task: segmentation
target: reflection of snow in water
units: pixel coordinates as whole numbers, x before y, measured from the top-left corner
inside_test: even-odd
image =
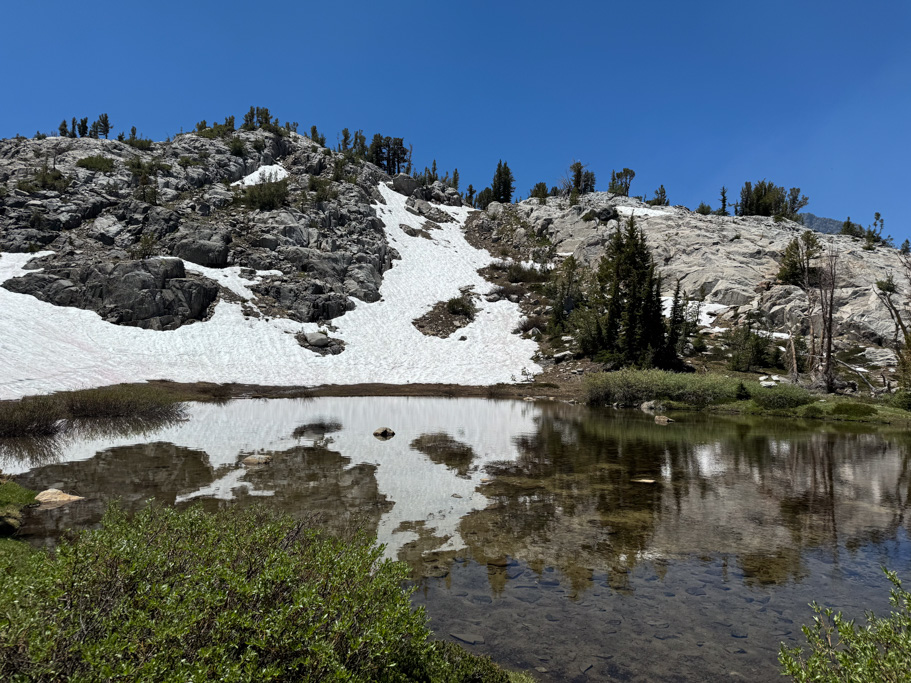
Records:
[[[424,521],[424,528],[440,539],[448,539],[443,549],[458,549],[465,546],[458,532],[459,520],[469,512],[484,508],[489,501],[478,490],[485,466],[493,461],[513,460],[519,455],[514,442],[517,436],[534,431],[539,408],[527,402],[460,399],[391,397],[375,398],[347,398],[329,397],[313,399],[237,400],[224,405],[190,404],[188,421],[138,436],[75,440],[62,446],[57,462],[84,461],[109,448],[159,442],[205,452],[212,467],[221,474],[217,480],[197,490],[180,495],[178,502],[204,497],[230,500],[241,487],[250,495],[270,496],[272,491],[257,491],[244,479],[246,472],[239,462],[250,453],[274,453],[280,458],[281,452],[301,445],[314,445],[320,438],[294,438],[293,431],[305,423],[338,422],[343,429],[330,435],[333,440],[329,448],[350,459],[349,467],[364,463],[376,466],[377,487],[394,505],[380,520],[378,536],[391,556],[406,543],[418,537],[413,531],[396,531],[404,524]],[[475,456],[466,478],[461,477],[444,465],[435,463],[409,446],[416,437],[442,432],[471,447]],[[389,426],[397,433],[393,440],[381,441],[372,436],[375,429]],[[28,465],[4,462],[4,470],[11,475],[29,470]]]

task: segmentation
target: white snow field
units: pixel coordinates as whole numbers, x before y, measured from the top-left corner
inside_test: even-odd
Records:
[[[276,164],[262,166],[252,173],[230,184],[233,186],[252,186],[262,182],[272,182],[279,181],[285,178],[289,175],[288,171],[281,165]]]
[[[399,224],[420,228],[425,220],[405,211],[405,197],[382,185],[379,189],[387,204],[376,206],[389,240],[402,256],[384,276],[379,301],[370,304],[356,300],[356,308],[331,322],[338,328],[330,335],[346,342],[345,352],[335,356],[320,356],[299,346],[294,333],[316,331],[320,326],[283,319],[245,318],[239,303],[219,301],[210,320],[163,332],[107,324],[94,312],[53,305],[0,288],[0,399],[154,379],[247,383],[273,386],[372,383],[447,383],[479,385],[507,382],[542,369],[531,360],[538,345],[513,333],[521,317],[518,305],[505,300],[492,303],[478,298],[476,319],[446,339],[422,335],[411,323],[437,303],[459,295],[459,288],[472,285],[480,295],[492,288],[476,271],[492,261],[490,255],[469,245],[461,232],[468,208],[439,207],[457,219],[432,232],[432,240],[407,236]],[[249,298],[248,284],[236,268],[217,270],[186,264],[188,270],[205,273],[244,298]],[[0,282],[29,272],[22,268],[35,254],[0,254]]]

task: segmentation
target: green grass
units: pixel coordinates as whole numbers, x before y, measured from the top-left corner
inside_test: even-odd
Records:
[[[5,505],[11,505],[24,506],[32,503],[35,497],[36,493],[17,484],[11,481],[0,479],[0,506]]]
[[[34,553],[16,566],[1,566],[0,609],[5,625],[0,631],[0,680],[287,681],[510,681],[509,675],[485,658],[475,657],[452,643],[433,643],[424,610],[412,609],[408,591],[401,588],[409,572],[405,564],[382,559],[382,550],[363,534],[339,539],[263,508],[243,509],[234,506],[210,515],[198,507],[180,511],[154,504],[132,518],[116,507],[108,508],[99,531],[85,531],[59,545],[55,554]]]
[[[95,420],[131,420],[137,423],[150,423],[179,419],[183,416],[185,407],[178,395],[164,387],[147,384],[133,384],[62,393],[49,396],[28,397],[15,401],[0,401],[0,438],[41,437],[53,436],[68,429],[85,427],[87,422]]]
[[[745,387],[749,393],[759,388],[758,384],[716,374],[678,373],[652,369],[648,370],[624,369],[612,372],[596,373],[586,377],[585,388],[587,401],[591,404],[619,404],[625,406],[636,406],[649,400],[662,400],[679,402],[697,408],[704,408],[712,404],[728,403],[737,400],[739,392]]]

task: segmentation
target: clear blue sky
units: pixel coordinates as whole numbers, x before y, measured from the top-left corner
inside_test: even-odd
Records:
[[[469,182],[479,189],[489,184],[499,158],[509,162],[523,198],[537,180],[554,184],[574,158],[585,162],[597,175],[598,189],[606,189],[611,169],[634,168],[633,194],[649,194],[664,183],[671,203],[694,207],[702,200],[717,206],[718,189],[725,184],[733,203],[744,181],[766,178],[786,187],[797,186],[811,198],[806,211],[870,225],[875,210],[883,213],[887,232],[900,240],[911,236],[909,153],[911,149],[911,3],[904,0],[771,0],[766,2],[653,0],[634,2],[265,2],[44,2],[5,3],[0,57],[3,73],[0,137],[55,131],[61,119],[109,113],[115,131],[136,125],[142,135],[158,139],[233,114],[239,117],[252,105],[269,107],[282,120],[299,121],[302,132],[314,124],[332,141],[343,127],[403,137],[414,146],[414,161],[420,168],[436,159],[441,171],[459,167],[463,190]]]

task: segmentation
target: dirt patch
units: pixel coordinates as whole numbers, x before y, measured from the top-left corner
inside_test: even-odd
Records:
[[[468,325],[474,319],[475,308],[470,291],[464,291],[461,297],[457,297],[448,301],[441,301],[436,304],[426,313],[413,321],[413,325],[424,335],[448,338],[456,331]]]

